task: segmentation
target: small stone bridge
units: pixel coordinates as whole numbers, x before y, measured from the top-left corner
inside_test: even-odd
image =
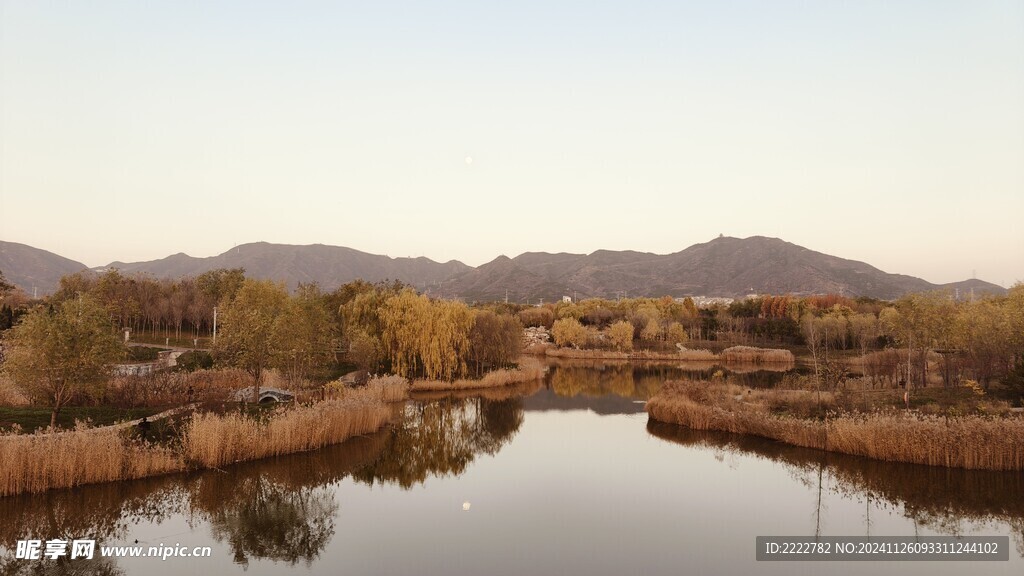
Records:
[[[288,402],[294,400],[294,395],[287,391],[279,389],[267,387],[261,387],[259,393],[259,403],[278,402]],[[253,387],[248,387],[235,392],[235,400],[240,402],[249,401],[253,398]]]

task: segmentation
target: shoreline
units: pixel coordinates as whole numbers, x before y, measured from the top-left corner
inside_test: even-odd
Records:
[[[546,368],[536,359],[523,357],[520,361],[519,367],[515,369],[500,369],[489,372],[479,379],[458,379],[450,382],[441,380],[413,380],[410,385],[410,392],[444,391],[477,390],[493,388],[498,388],[541,379],[546,372]]]
[[[408,385],[373,381],[357,392],[348,392],[343,398],[326,400],[309,405],[291,406],[263,420],[235,413],[220,414],[206,413],[195,414],[184,427],[179,441],[169,446],[143,442],[123,434],[125,428],[116,426],[63,432],[59,434],[0,435],[0,497],[70,488],[84,485],[130,480],[205,469],[218,469],[232,464],[315,450],[383,429],[393,418],[392,403],[408,398]]]
[[[900,411],[855,412],[819,419],[773,414],[762,405],[755,405],[742,398],[723,395],[712,397],[711,388],[717,384],[705,382],[692,383],[670,382],[648,401],[646,409],[651,419],[696,430],[713,430],[761,437],[803,447],[888,461],[963,469],[1014,471],[1024,470],[1024,416],[960,416],[953,418]]]
[[[778,365],[795,365],[797,360],[791,351],[783,349],[761,348],[742,346],[734,346],[717,353],[702,349],[687,349],[676,352],[656,352],[643,350],[632,352],[622,352],[609,350],[562,348],[547,348],[530,353],[552,358],[623,360],[655,360],[699,362],[759,364]]]

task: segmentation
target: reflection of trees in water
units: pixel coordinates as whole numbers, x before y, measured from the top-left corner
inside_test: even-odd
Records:
[[[649,434],[662,439],[687,446],[703,446],[724,452],[751,455],[783,463],[798,480],[816,489],[820,486],[819,471],[823,469],[828,476],[830,489],[837,494],[870,500],[884,508],[902,508],[903,514],[917,525],[945,534],[961,534],[967,524],[980,525],[991,522],[1003,522],[1011,528],[1020,554],[1024,557],[1024,497],[1024,476],[1016,472],[981,471],[896,463],[802,448],[757,437],[716,432],[691,430],[680,426],[649,420],[647,426]]]
[[[125,482],[100,484],[68,490],[55,490],[42,493],[0,498],[0,547],[12,550],[18,540],[47,538],[70,540],[83,537],[124,538],[131,525],[139,518],[159,522],[181,510],[182,493],[176,477],[168,476]]]
[[[608,365],[598,369],[593,368],[560,366],[552,368],[549,383],[551,389],[560,396],[573,397],[581,395],[595,397],[614,395],[625,398],[646,398],[660,387],[664,380],[654,377],[635,374],[633,365]]]
[[[79,559],[64,562],[12,560],[17,539],[95,538],[98,546],[106,542],[132,540],[131,526],[143,521],[159,523],[178,513],[209,522],[218,541],[228,542],[238,562],[245,564],[252,558],[266,558],[294,563],[314,560],[332,538],[337,507],[328,486],[346,477],[350,471],[376,459],[390,435],[383,431],[313,452],[235,465],[226,470],[174,475],[127,482],[110,483],[0,499],[0,574],[46,574],[50,573],[119,574],[115,560],[100,564]],[[158,543],[139,542],[147,547]]]
[[[783,381],[787,371],[773,371],[760,369],[764,367],[758,367],[759,369],[755,371],[737,371],[727,373],[728,382],[750,388],[772,388]]]
[[[302,559],[308,565],[320,554],[335,532],[334,517],[338,508],[332,491],[323,486],[294,488],[272,481],[261,474],[232,485],[225,501],[218,507],[202,514],[210,524],[214,538],[221,542],[226,541],[233,550],[235,563],[247,565],[250,557],[295,563]]]
[[[125,573],[116,563],[115,559],[99,556],[98,550],[95,557],[91,559],[78,558],[71,560],[66,557],[56,560],[20,560],[0,558],[0,574],[7,576],[120,576]]]
[[[384,446],[386,434],[377,433],[308,454],[240,464],[227,475],[215,471],[205,473],[195,482],[189,483],[189,500],[193,517],[209,521],[214,538],[230,546],[236,563],[246,566],[251,558],[275,560],[295,564],[302,560],[308,565],[319,556],[334,535],[338,507],[328,486],[341,480],[354,468],[375,457]]]
[[[433,402],[410,402],[401,423],[393,427],[388,445],[374,463],[352,474],[354,479],[369,483],[395,483],[406,489],[431,477],[462,474],[479,453],[493,455],[512,438],[523,422],[522,399],[517,397],[491,401],[487,398],[450,396]]]
[[[335,533],[335,518],[339,510],[330,486],[360,468],[357,479],[370,482],[395,482],[408,487],[432,474],[459,474],[479,455],[497,453],[519,429],[524,419],[520,395],[496,400],[472,396],[452,397],[436,401],[408,404],[403,421],[392,430],[386,430],[314,452],[234,465],[224,471],[210,471],[107,484],[0,499],[0,574],[52,573],[118,574],[117,562],[93,563],[77,560],[65,562],[28,562],[11,560],[17,539],[95,538],[98,542],[132,540],[131,525],[146,521],[159,523],[175,514],[187,514],[192,521],[209,522],[214,538],[230,547],[237,562],[246,566],[253,559],[311,563],[321,553]]]

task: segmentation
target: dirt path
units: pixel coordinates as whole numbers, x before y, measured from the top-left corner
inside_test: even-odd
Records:
[[[140,347],[157,348],[162,350],[166,350],[182,352],[199,351],[208,352],[212,349],[208,348],[183,347],[172,345],[156,344],[140,342],[129,342],[126,346],[133,347]]]
[[[193,409],[198,406],[198,403],[192,403],[167,410],[163,412],[150,416],[144,417],[151,422],[170,417],[180,413]],[[100,432],[112,430],[122,430],[127,428],[136,426],[141,422],[143,418],[122,422],[110,425],[90,428],[83,431],[87,433],[94,432]],[[48,432],[40,433],[37,435],[53,436],[57,436],[65,434],[78,433],[82,431],[70,430],[64,430],[57,432]]]

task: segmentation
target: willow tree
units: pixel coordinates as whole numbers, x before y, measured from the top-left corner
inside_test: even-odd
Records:
[[[401,292],[405,285],[398,281],[388,281],[373,283],[357,280],[342,286],[324,297],[333,316],[336,330],[343,348],[347,350],[347,360],[363,369],[372,370],[379,368],[384,357],[383,332],[380,312],[385,301]]]
[[[253,378],[253,402],[259,402],[260,387],[265,370],[274,366],[278,358],[274,339],[279,319],[285,312],[289,296],[284,286],[270,281],[260,281],[245,279],[232,301],[225,304],[219,318],[218,338],[214,350],[215,356],[219,362],[245,370]]]
[[[417,373],[423,368],[419,352],[430,326],[430,302],[425,296],[418,296],[411,291],[404,291],[386,300],[380,308],[378,314],[381,324],[382,340],[392,365],[392,369],[398,374],[407,377]]]
[[[296,295],[288,299],[281,313],[277,318],[273,327],[272,335],[275,353],[274,363],[292,383],[323,373],[333,359],[334,341],[334,327],[320,291],[316,285],[300,285]]]
[[[404,376],[422,375],[427,378],[450,380],[466,373],[469,347],[469,333],[473,325],[473,314],[463,303],[448,301],[432,301],[409,290],[405,290],[385,301],[379,312],[382,328],[382,340],[395,372]]]
[[[3,369],[28,396],[51,407],[50,427],[54,429],[60,409],[78,395],[97,396],[111,373],[111,365],[116,362],[123,349],[110,323],[108,311],[94,299],[88,296],[63,301],[52,308],[40,307],[27,314],[19,324],[11,329],[5,339],[6,359]]]

